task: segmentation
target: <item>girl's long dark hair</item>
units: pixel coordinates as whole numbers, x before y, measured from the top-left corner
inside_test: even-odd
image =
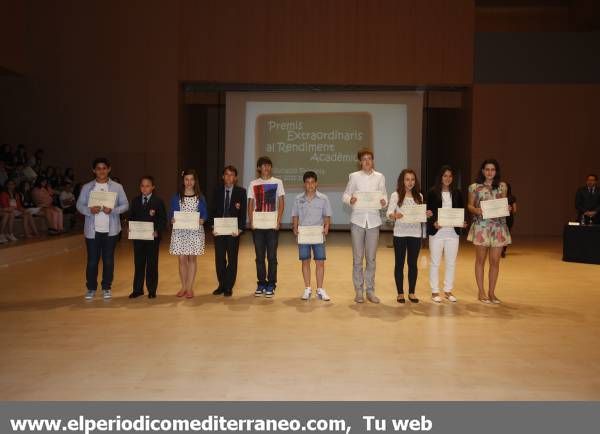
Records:
[[[199,184],[198,179],[198,175],[195,169],[185,169],[181,174],[181,182],[179,186],[179,190],[178,193],[181,201],[183,201],[185,196],[185,185],[184,180],[186,175],[193,175],[194,179],[194,195],[199,198],[203,197]]]
[[[397,181],[397,185],[398,203],[400,207],[406,195],[406,190],[404,184],[404,179],[405,175],[409,174],[413,174],[415,178],[415,184],[411,192],[415,203],[420,204],[422,203],[420,183],[416,174],[412,169],[404,169],[400,174]]]
[[[474,181],[479,184],[483,184],[485,181],[485,177],[482,172],[487,164],[493,164],[496,170],[496,174],[495,175],[492,182],[492,188],[496,190],[499,186],[501,179],[501,173],[500,166],[497,160],[493,159],[485,159],[482,163]]]
[[[453,177],[452,183],[448,186],[449,192],[450,190],[451,195],[456,191],[455,178],[455,170],[451,166],[447,165],[443,165],[440,170],[433,186],[432,190],[438,199],[441,199],[443,186],[442,179],[446,171],[449,171],[452,175],[452,179]]]

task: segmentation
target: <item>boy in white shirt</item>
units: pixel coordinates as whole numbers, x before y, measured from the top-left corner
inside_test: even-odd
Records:
[[[380,214],[381,208],[387,205],[387,194],[384,175],[374,170],[374,159],[373,152],[368,149],[363,149],[358,152],[357,156],[361,166],[361,170],[350,174],[348,183],[343,196],[343,202],[352,207],[351,220],[351,231],[353,254],[353,282],[356,295],[354,301],[358,303],[364,303],[363,287],[366,291],[367,299],[373,303],[379,303],[379,299],[375,294],[375,289],[374,285],[376,265],[376,253],[379,236],[379,230],[382,223]],[[367,192],[381,195],[378,208],[364,209],[356,206],[358,199],[357,192]],[[363,258],[366,258],[366,266],[363,272]]]
[[[257,162],[257,167],[260,177],[250,182],[247,190],[248,208],[248,225],[253,231],[253,239],[255,247],[257,275],[257,287],[254,295],[258,297],[263,295],[267,298],[273,297],[276,286],[277,276],[277,257],[278,235],[285,204],[284,197],[285,193],[282,180],[271,176],[272,168],[272,162],[269,157],[260,157]],[[256,229],[254,225],[254,212],[276,212],[276,221],[273,228],[265,229]],[[268,267],[268,274],[265,262],[265,256],[267,257]]]

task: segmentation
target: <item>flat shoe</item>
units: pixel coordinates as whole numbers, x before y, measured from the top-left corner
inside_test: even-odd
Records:
[[[182,290],[180,291],[175,295],[178,297],[184,297],[186,293],[186,291]]]
[[[397,298],[397,302],[403,304],[405,303],[405,298],[402,296],[398,296]]]
[[[487,304],[491,304],[491,301],[488,299],[483,299],[479,298],[478,300],[482,303]]]
[[[441,303],[442,302],[442,298],[438,295],[434,295],[436,296],[432,296],[432,300],[437,303]]]
[[[451,302],[457,302],[457,298],[453,295],[448,295],[450,296],[446,296],[446,299]]]

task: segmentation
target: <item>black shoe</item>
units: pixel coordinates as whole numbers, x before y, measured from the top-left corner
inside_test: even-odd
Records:
[[[221,288],[220,287],[216,289],[211,293],[214,295],[219,295],[224,294],[225,291]]]
[[[232,295],[232,291],[230,290],[228,291],[224,291],[224,296],[227,297],[231,297]]]
[[[149,293],[148,296],[149,300],[150,299],[156,298],[156,293]]]
[[[413,303],[419,303],[419,299],[418,298],[413,295],[415,294],[409,294],[408,299],[409,297],[409,300]]]
[[[405,299],[404,296],[399,294],[397,297],[397,302],[403,304],[405,303]]]
[[[136,298],[144,295],[143,292],[132,292],[129,296],[130,299]]]

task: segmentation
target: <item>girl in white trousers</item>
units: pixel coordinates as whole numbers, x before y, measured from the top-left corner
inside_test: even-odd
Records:
[[[462,221],[462,227],[442,226],[438,223],[439,208],[464,208],[464,203],[461,192],[454,185],[454,170],[449,166],[442,166],[433,188],[428,192],[426,202],[429,216],[427,226],[427,231],[429,236],[430,266],[429,275],[433,301],[439,303],[443,300],[440,294],[439,269],[443,256],[445,267],[445,272],[443,284],[445,299],[456,303],[457,299],[452,292],[454,286],[455,268],[459,245],[459,236],[461,229],[466,227],[466,221]]]

